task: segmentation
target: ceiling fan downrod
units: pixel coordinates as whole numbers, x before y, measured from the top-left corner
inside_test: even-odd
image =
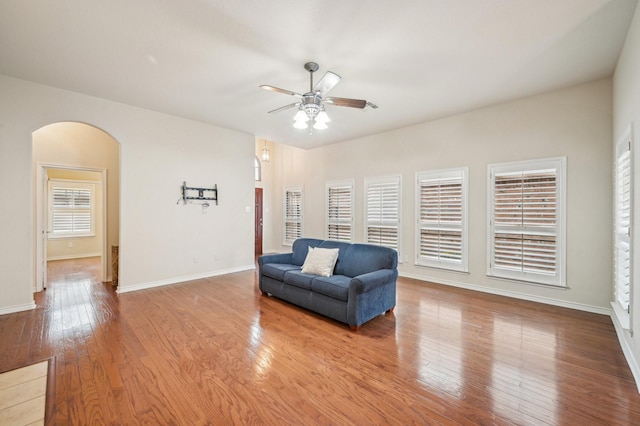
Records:
[[[319,65],[317,63],[313,62],[309,62],[305,63],[304,67],[310,74],[310,88],[309,92],[313,92],[313,73],[319,69]]]

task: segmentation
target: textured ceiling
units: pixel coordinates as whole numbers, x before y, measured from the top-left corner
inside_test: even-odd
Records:
[[[0,5],[0,74],[6,75],[243,131],[261,138],[305,148],[352,139],[528,95],[606,77],[613,73],[637,0],[345,0],[303,1],[277,0],[54,0],[1,0]],[[293,97],[258,89],[263,83],[302,93],[308,89],[309,77],[302,65],[311,60],[321,65],[316,80],[329,69],[343,77],[331,96],[367,99],[381,108],[362,110],[327,106],[332,121],[327,130],[310,132],[292,128],[294,109],[270,115],[266,112],[295,101]]]

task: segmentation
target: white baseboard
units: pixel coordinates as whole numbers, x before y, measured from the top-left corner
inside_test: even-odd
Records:
[[[640,394],[640,368],[638,362],[634,356],[633,352],[631,348],[628,343],[627,336],[629,336],[630,331],[624,328],[622,324],[619,321],[617,316],[612,312],[611,318],[621,347],[626,360],[629,366],[636,383],[637,388]]]
[[[189,281],[223,275],[255,269],[255,264],[252,264],[243,266],[221,270],[186,276],[178,277],[169,279],[131,285],[122,285],[119,276],[119,283],[116,291],[118,294],[141,290],[168,285],[186,282]]]
[[[412,274],[400,273],[399,275],[405,277],[440,284],[452,286],[460,288],[508,297],[536,302],[556,306],[564,307],[583,311],[610,316],[612,312],[611,309],[595,306],[561,300],[545,297],[487,287],[479,285],[463,283],[449,280],[436,279]]]
[[[65,260],[74,259],[84,258],[95,257],[99,257],[103,254],[99,252],[97,253],[77,254],[69,255],[55,256],[49,257],[48,256],[47,261]]]
[[[0,315],[2,315],[14,313],[23,311],[32,310],[36,308],[36,305],[34,301],[30,302],[32,303],[29,303],[21,305],[16,305],[3,308],[0,308]]]

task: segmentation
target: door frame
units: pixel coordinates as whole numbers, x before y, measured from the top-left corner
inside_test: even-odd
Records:
[[[258,255],[263,253],[264,223],[263,205],[264,201],[264,193],[263,188],[256,187],[254,192],[255,218],[255,227],[254,250],[254,254]],[[258,197],[260,201],[258,204]],[[259,248],[258,245],[258,239],[259,241]]]
[[[46,288],[47,283],[46,280],[47,275],[46,236],[48,229],[48,190],[47,169],[60,169],[97,172],[101,173],[102,201],[102,223],[98,225],[102,228],[102,253],[101,258],[102,268],[102,281],[106,282],[108,277],[107,252],[107,169],[84,167],[61,164],[38,162],[36,166],[36,195],[35,246],[35,269],[34,292],[39,292]]]

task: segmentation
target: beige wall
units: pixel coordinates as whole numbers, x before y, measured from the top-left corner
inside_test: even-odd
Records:
[[[616,327],[623,349],[640,390],[640,315],[638,311],[640,307],[640,225],[640,184],[640,146],[639,142],[640,134],[640,8],[637,8],[614,75],[613,107],[614,117],[613,140],[612,153],[615,148],[615,144],[623,135],[630,125],[632,129],[634,142],[633,148],[634,188],[633,198],[632,247],[633,252],[632,267],[632,293],[631,330],[636,332],[632,334],[629,330],[623,330],[616,321]],[[610,289],[611,297],[613,299],[613,289]]]
[[[355,179],[355,242],[364,242],[364,181],[366,177],[402,175],[402,233],[400,274],[411,277],[598,312],[609,313],[611,294],[612,246],[611,179],[612,84],[610,78],[574,87],[543,94],[426,123],[307,151],[278,145],[277,158],[272,161],[274,169],[273,208],[274,237],[270,242],[275,251],[286,251],[291,248],[281,246],[282,222],[282,186],[304,186],[304,235],[312,237],[325,238],[325,184],[329,181]],[[567,290],[487,277],[487,165],[494,163],[554,157],[567,156],[568,195],[567,222]],[[415,177],[417,172],[452,168],[469,166],[469,274],[415,266]],[[382,108],[375,113],[384,113]]]

